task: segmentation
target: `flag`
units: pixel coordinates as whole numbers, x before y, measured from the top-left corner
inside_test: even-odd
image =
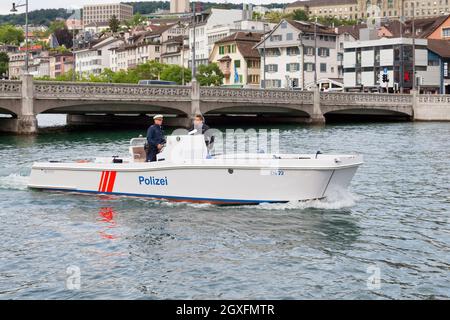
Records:
[[[234,81],[235,83],[239,83],[239,76],[236,65],[235,63],[234,67],[235,77]]]

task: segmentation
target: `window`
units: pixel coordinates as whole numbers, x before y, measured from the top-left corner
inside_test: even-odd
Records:
[[[286,36],[286,40],[293,40],[293,34],[291,33],[287,33]]]
[[[219,49],[219,54],[223,55],[225,51],[224,50],[224,46],[220,46]]]
[[[357,71],[356,72],[356,85],[360,85],[362,84],[361,79],[361,71],[359,70]]]
[[[286,71],[288,72],[292,72],[299,71],[299,63],[287,63],[286,66]]]
[[[287,28],[287,22],[282,22],[281,25],[282,30],[283,29]]]
[[[442,28],[442,33],[443,37],[448,38],[446,37],[450,37],[450,28]]]
[[[247,64],[248,68],[260,68],[260,60],[248,60]]]
[[[318,55],[321,57],[328,57],[330,55],[329,48],[318,48]]]
[[[295,55],[299,55],[299,48],[297,47],[288,47],[286,53],[287,55],[291,56]]]
[[[291,82],[290,85],[292,88],[295,88],[299,87],[299,79],[297,78],[291,78],[290,81]]]
[[[270,41],[274,42],[277,41],[282,41],[282,35],[273,35],[270,37]]]
[[[314,55],[314,47],[305,47],[305,54],[310,56]]]
[[[439,60],[431,59],[429,60],[428,61],[428,66],[438,66],[440,65]]]
[[[326,72],[327,68],[326,63],[320,63],[320,72]]]
[[[266,49],[266,56],[280,56],[280,50],[277,48],[270,48]]]
[[[234,63],[235,68],[240,68],[241,64],[240,65],[240,60],[235,60]]]
[[[281,80],[277,79],[269,79],[265,81],[265,84],[263,80],[263,82],[265,86],[265,88],[280,88],[281,86]]]
[[[278,72],[278,65],[276,64],[270,64],[266,65],[266,72]]]
[[[315,69],[315,64],[311,63],[305,63],[304,66],[304,70],[310,72],[314,71]]]
[[[260,76],[258,75],[249,75],[249,79],[248,82],[252,84],[258,84],[260,81]]]
[[[380,63],[380,48],[378,47],[377,46],[374,50],[374,64],[377,65]]]

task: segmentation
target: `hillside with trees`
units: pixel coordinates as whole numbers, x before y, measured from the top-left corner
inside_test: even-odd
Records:
[[[39,9],[41,10],[36,10],[29,12],[29,23],[33,25],[44,25],[48,26],[54,21],[59,18],[66,19],[72,14],[67,12],[67,9]],[[0,15],[0,25],[6,24],[17,25],[25,25],[25,13],[16,13],[18,14]]]
[[[60,8],[58,9],[43,9],[31,11],[29,14],[29,23],[32,25],[44,25],[49,26],[54,21],[59,18],[62,19],[66,19],[72,14],[66,10],[68,9]],[[153,13],[159,10],[170,10],[170,1],[140,1],[138,2],[126,2],[134,7],[134,14],[138,13],[144,15]],[[197,6],[197,10],[206,10],[210,8],[237,9],[242,8],[242,4],[206,2],[196,2]],[[19,25],[25,24],[25,13],[18,11],[20,13],[4,15],[0,15],[0,25],[4,24]],[[273,4],[264,5],[269,8],[284,8],[285,4],[279,3],[271,3]]]

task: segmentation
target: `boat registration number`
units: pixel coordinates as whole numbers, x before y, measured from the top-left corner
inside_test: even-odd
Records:
[[[282,176],[285,174],[284,170],[276,169],[271,170],[269,169],[262,169],[260,172],[261,175]]]

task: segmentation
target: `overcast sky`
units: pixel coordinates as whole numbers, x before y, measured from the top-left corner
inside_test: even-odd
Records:
[[[66,8],[81,7],[86,4],[113,3],[118,3],[122,1],[118,0],[72,0],[68,1],[54,0],[29,0],[30,11],[32,10],[44,8]],[[247,0],[227,0],[229,1],[221,0],[216,0],[213,2],[226,2],[235,3],[250,2],[256,5],[261,4],[266,4],[274,2],[279,3],[287,3],[296,1],[294,0],[255,0],[251,1]],[[0,0],[0,15],[9,14],[13,2],[16,2],[18,4],[25,3],[25,0]],[[24,8],[20,8],[18,12],[23,12]],[[126,2],[133,2],[133,0],[126,0]]]

